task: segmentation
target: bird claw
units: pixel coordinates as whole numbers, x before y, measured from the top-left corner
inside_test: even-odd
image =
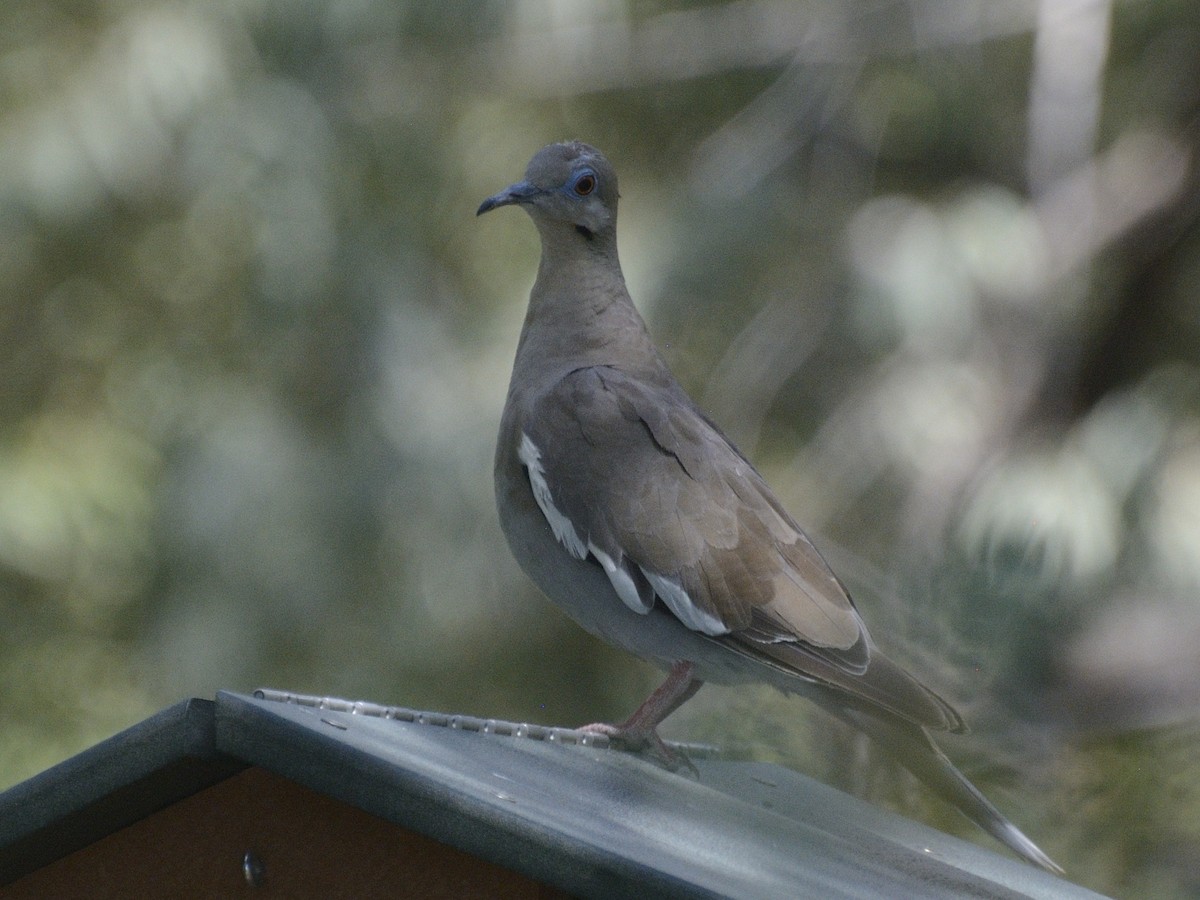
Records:
[[[605,723],[593,723],[580,727],[579,731],[594,734],[603,735],[609,739],[614,747],[648,758],[669,771],[677,773],[684,770],[698,781],[701,773],[688,756],[682,750],[674,749],[661,738],[654,729],[642,730]]]

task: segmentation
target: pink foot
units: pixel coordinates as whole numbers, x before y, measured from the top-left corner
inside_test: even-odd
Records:
[[[606,736],[619,749],[650,757],[669,771],[675,772],[684,769],[698,779],[699,770],[683,752],[673,749],[664,742],[655,730],[643,731],[619,725],[604,723],[594,723],[579,727],[579,731]]]
[[[583,726],[578,730],[604,735],[620,748],[649,755],[670,771],[686,768],[697,778],[699,773],[695,766],[684,754],[669,747],[657,733],[656,728],[661,721],[696,692],[703,683],[692,676],[693,667],[690,663],[681,662],[674,665],[662,685],[622,724],[595,723]]]

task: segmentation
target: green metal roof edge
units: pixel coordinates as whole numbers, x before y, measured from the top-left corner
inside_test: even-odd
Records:
[[[254,764],[385,819],[583,897],[681,897],[874,896],[1092,898],[1100,896],[1029,866],[886,812],[789,770],[768,764],[698,759],[699,780],[674,775],[625,752],[479,733],[468,727],[440,727],[365,713],[370,704],[304,705],[275,698],[220,692],[215,701],[186,700],[0,794],[0,885],[14,880]]]

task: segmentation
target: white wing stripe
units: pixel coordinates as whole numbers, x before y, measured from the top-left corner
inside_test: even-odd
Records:
[[[589,541],[587,548],[600,564],[607,575],[615,591],[622,601],[632,610],[641,614],[647,614],[655,603],[653,593],[644,599],[640,594],[636,585],[628,571],[622,566],[618,566],[609,555],[600,550]]]
[[[675,581],[642,568],[643,573],[657,594],[674,614],[690,629],[709,635],[724,635],[730,631],[719,618],[697,607],[679,584]]]
[[[571,521],[554,506],[550,488],[546,480],[540,452],[527,434],[522,433],[522,438],[517,452],[520,460],[526,468],[535,500],[549,524],[557,540],[577,559],[585,559],[588,549],[584,542],[579,536]]]

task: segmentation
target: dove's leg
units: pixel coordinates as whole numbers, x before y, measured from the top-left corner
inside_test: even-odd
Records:
[[[683,755],[668,747],[657,734],[656,727],[668,716],[694,695],[704,682],[694,677],[694,665],[689,662],[676,662],[660,685],[638,708],[630,717],[620,724],[595,723],[584,726],[579,730],[606,735],[617,744],[631,750],[647,750],[672,770],[684,765],[694,769]]]

